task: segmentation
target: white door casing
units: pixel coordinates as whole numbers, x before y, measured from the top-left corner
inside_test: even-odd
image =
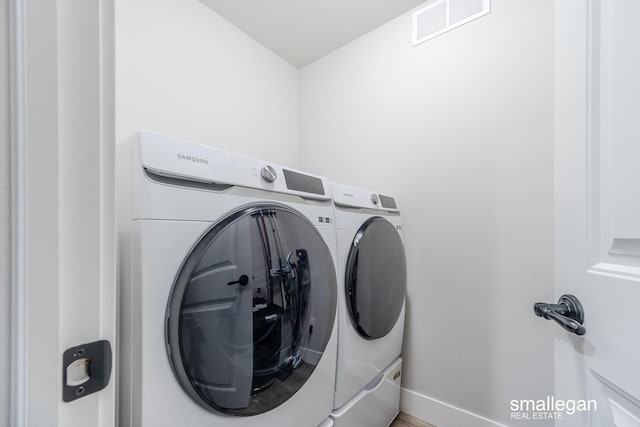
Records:
[[[7,39],[3,38],[0,44],[0,142],[0,204],[0,342],[0,425],[9,425],[10,391],[10,348],[11,332],[10,328],[11,298],[10,288],[11,240],[11,211],[10,140],[10,123],[9,44]],[[0,0],[0,34],[7,34],[9,26],[8,1]]]
[[[12,344],[12,396],[10,425],[17,427],[35,426],[72,427],[89,425],[98,427],[115,425],[115,374],[106,389],[69,403],[62,402],[62,353],[69,347],[103,339],[109,340],[115,355],[116,324],[115,309],[115,247],[113,77],[113,0],[10,0],[12,28],[12,142],[13,158],[12,185],[13,197],[12,326],[14,338]]]
[[[555,260],[554,280],[557,299],[562,294],[575,294],[584,306],[586,334],[582,337],[574,336],[557,327],[555,343],[555,398],[560,399],[596,399],[597,410],[580,412],[557,421],[557,426],[603,426],[640,427],[640,311],[637,306],[640,302],[640,86],[637,82],[640,71],[640,51],[637,46],[640,34],[637,18],[640,14],[640,3],[635,0],[564,0],[556,2],[555,79]]]

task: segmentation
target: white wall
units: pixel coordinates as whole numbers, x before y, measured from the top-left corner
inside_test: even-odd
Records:
[[[403,381],[404,409],[441,427],[472,424],[472,418],[432,399],[511,426],[509,403],[510,399],[542,398],[553,393],[553,325],[533,316],[532,303],[552,300],[552,54],[553,18],[552,1],[492,0],[492,14],[416,47],[411,46],[411,14],[405,14],[301,70],[301,167],[340,181],[397,195],[403,215],[409,274]],[[473,419],[481,425],[487,420]]]
[[[11,282],[10,275],[10,246],[11,242],[10,235],[10,160],[9,143],[10,139],[9,114],[9,65],[8,61],[9,50],[8,0],[0,0],[0,60],[0,140],[4,141],[0,145],[0,276],[0,411],[0,425],[9,425],[9,398],[10,378],[9,373],[10,351],[10,329],[11,301],[10,286]]]
[[[442,427],[451,426],[454,412],[437,401],[510,425],[508,405],[510,399],[541,398],[553,392],[552,326],[533,316],[532,302],[552,300],[552,1],[492,0],[492,14],[414,48],[410,44],[410,13],[398,18],[299,71],[195,0],[118,0],[116,14],[116,139],[119,143],[143,128],[311,170],[348,183],[372,188],[399,196],[403,215],[409,267],[409,278],[404,380],[405,409]]]
[[[116,140],[120,143],[142,128],[297,167],[299,128],[299,78],[297,69],[257,42],[196,0],[116,0]]]

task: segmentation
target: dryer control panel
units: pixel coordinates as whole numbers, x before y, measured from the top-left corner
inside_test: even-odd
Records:
[[[368,190],[343,184],[335,183],[331,182],[331,186],[333,199],[336,205],[349,207],[362,208],[367,208],[392,212],[398,212],[398,207],[395,198]]]

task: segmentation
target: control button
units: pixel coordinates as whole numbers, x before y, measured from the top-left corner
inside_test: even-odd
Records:
[[[371,196],[371,200],[374,205],[377,205],[379,203],[379,199],[377,195],[376,194],[372,194]]]
[[[261,170],[260,175],[261,173],[261,176],[266,182],[271,183],[275,181],[277,177],[277,173],[273,167],[269,165],[265,165]]]

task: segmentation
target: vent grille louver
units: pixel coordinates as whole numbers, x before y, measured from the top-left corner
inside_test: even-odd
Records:
[[[413,13],[413,45],[415,46],[419,44],[487,14],[490,12],[490,0],[434,0],[425,7]]]

